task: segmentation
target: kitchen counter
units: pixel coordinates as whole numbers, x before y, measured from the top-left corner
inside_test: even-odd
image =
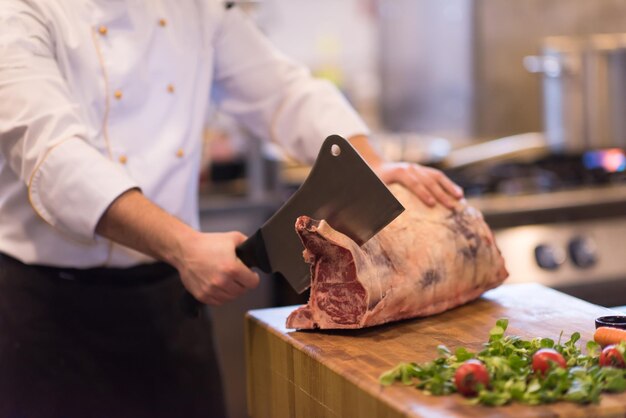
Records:
[[[623,218],[626,211],[626,184],[610,184],[561,190],[548,193],[523,194],[517,195],[495,194],[468,198],[468,203],[480,211],[491,228],[496,229],[528,224],[537,224],[599,219],[604,221],[608,218]]]
[[[581,332],[581,348],[594,336],[594,318],[611,311],[537,284],[504,285],[486,293],[478,300],[447,312],[427,318],[408,320],[361,330],[298,332],[284,328],[286,318],[295,307],[272,308],[250,311],[246,318],[246,346],[248,385],[248,411],[252,418],[266,418],[431,417],[594,417],[624,416],[626,412],[626,394],[603,394],[600,404],[583,406],[564,402],[534,407],[518,404],[501,407],[487,407],[470,405],[459,395],[439,397],[425,395],[411,386],[407,387],[398,384],[388,387],[379,386],[378,379],[380,374],[403,361],[425,362],[435,358],[437,345],[444,344],[453,350],[460,345],[475,351],[480,350],[496,320],[505,317],[509,319],[507,334],[515,334],[524,338],[547,337],[557,340],[561,331],[566,339],[575,331]]]

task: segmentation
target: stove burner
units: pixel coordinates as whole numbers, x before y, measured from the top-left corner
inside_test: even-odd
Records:
[[[589,151],[582,154],[553,154],[531,162],[509,162],[493,164],[484,163],[451,170],[444,170],[449,177],[463,188],[467,197],[492,194],[516,195],[538,193],[543,193],[586,186],[620,183],[626,181],[626,159],[624,151],[619,149]]]

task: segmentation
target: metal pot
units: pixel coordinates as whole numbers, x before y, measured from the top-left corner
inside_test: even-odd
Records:
[[[543,74],[543,104],[544,124],[547,140],[551,148],[556,151],[577,152],[592,149],[612,147],[626,148],[626,34],[604,34],[585,37],[549,37],[544,39],[541,56],[525,57],[524,64],[528,71]]]

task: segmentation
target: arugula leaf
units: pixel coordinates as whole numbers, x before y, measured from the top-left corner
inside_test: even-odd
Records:
[[[463,362],[472,358],[474,358],[474,354],[470,352],[465,348],[464,347],[460,347],[455,350],[455,356],[457,361],[459,362]]]
[[[591,340],[587,342],[586,347],[589,356],[593,357],[598,356],[598,352],[600,351],[600,345],[594,341],[592,340]]]
[[[391,385],[394,381],[399,380],[402,374],[402,369],[406,363],[400,363],[395,367],[381,374],[379,378],[379,382],[383,385],[387,386]]]
[[[448,357],[452,355],[451,351],[444,345],[443,346],[442,344],[437,346],[438,355]]]
[[[497,325],[491,329],[490,332],[490,341],[498,340],[498,339],[502,338],[503,335],[505,331],[503,327]]]
[[[501,327],[505,332],[508,326],[508,319],[506,318],[501,318],[496,321],[496,326],[497,326]]]
[[[412,385],[428,394],[435,395],[446,395],[456,392],[454,381],[454,373],[459,366],[469,359],[476,358],[485,364],[490,376],[490,383],[488,387],[481,387],[477,394],[469,403],[493,406],[504,405],[513,401],[531,405],[535,405],[563,400],[582,404],[599,402],[602,392],[626,392],[626,370],[599,366],[600,346],[591,340],[586,345],[587,354],[583,354],[577,344],[581,338],[580,333],[574,332],[567,341],[562,343],[563,331],[557,341],[547,338],[536,338],[526,340],[514,335],[505,335],[508,325],[508,319],[501,318],[490,331],[488,339],[480,352],[474,353],[464,347],[458,347],[453,351],[443,345],[437,347],[438,357],[432,361],[420,364],[412,363],[402,363],[381,375],[380,383],[387,386],[398,380],[406,385]],[[567,369],[561,368],[553,364],[544,376],[533,373],[531,356],[541,348],[552,348],[562,354],[567,364]],[[621,354],[626,353],[626,342],[621,342],[617,347]]]

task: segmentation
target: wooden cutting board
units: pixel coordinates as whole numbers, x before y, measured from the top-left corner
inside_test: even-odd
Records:
[[[284,329],[285,319],[295,307],[275,308],[250,311],[246,318],[246,337],[249,415],[253,418],[339,418],[360,417],[369,418],[398,417],[602,417],[626,416],[626,393],[614,395],[603,394],[600,404],[583,406],[564,402],[535,407],[516,404],[500,407],[471,406],[459,395],[438,397],[425,395],[412,387],[397,385],[382,388],[378,382],[379,374],[401,362],[411,361],[422,362],[436,358],[436,346],[443,343],[451,349],[462,346],[476,351],[480,350],[496,320],[504,317],[510,319],[507,334],[515,334],[524,338],[547,337],[557,340],[561,331],[566,339],[575,331],[581,332],[582,348],[594,335],[594,318],[613,311],[580,300],[537,284],[502,285],[474,302],[436,316],[411,320],[360,330],[330,331],[296,331]]]

